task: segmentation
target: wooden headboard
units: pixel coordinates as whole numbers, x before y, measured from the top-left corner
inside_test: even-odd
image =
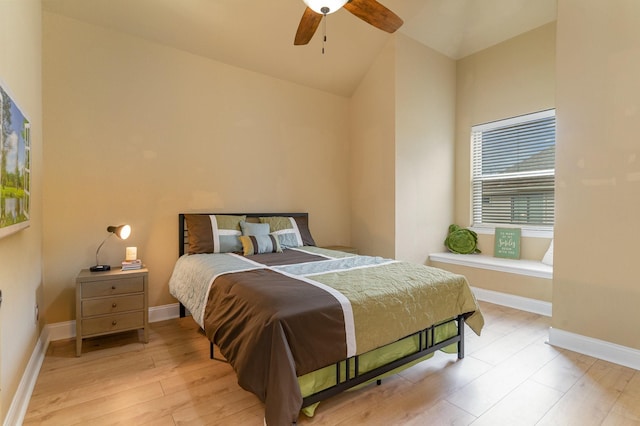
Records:
[[[195,214],[210,215],[214,214],[235,215],[244,215],[247,217],[247,221],[253,221],[257,222],[259,217],[275,216],[296,217],[304,217],[308,219],[308,213],[187,213],[190,214]],[[187,251],[189,242],[187,228],[185,218],[185,213],[179,213],[179,256],[184,255]]]

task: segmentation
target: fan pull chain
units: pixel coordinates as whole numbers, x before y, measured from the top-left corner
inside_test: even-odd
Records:
[[[327,18],[323,19],[323,39],[322,50],[322,54],[326,53],[325,52],[325,45],[327,40],[326,33],[326,19]]]
[[[327,40],[326,33],[326,29],[327,13],[329,12],[329,8],[325,7],[324,6],[321,10],[323,13],[323,20],[322,18],[323,24],[323,34],[322,51],[323,56],[325,53],[325,45]]]

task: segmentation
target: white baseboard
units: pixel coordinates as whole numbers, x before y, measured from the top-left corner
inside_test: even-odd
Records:
[[[67,339],[74,338],[76,334],[76,327],[75,320],[70,321],[62,322],[51,324],[47,324],[43,332],[46,330],[49,335],[49,341],[54,341]]]
[[[75,320],[45,325],[36,344],[8,411],[2,426],[10,426],[21,425],[24,419],[33,390],[49,344],[52,341],[75,338],[76,334]],[[179,317],[179,303],[172,304],[149,308],[149,322],[155,322],[162,321]]]
[[[534,313],[545,316],[552,317],[552,303],[510,294],[472,287],[472,290],[478,300],[480,300],[525,311]]]
[[[555,346],[631,368],[640,370],[640,350],[627,347],[551,327],[549,331],[548,343]],[[551,303],[478,288],[472,287],[473,292],[479,300],[551,317],[552,309]]]
[[[31,356],[22,377],[3,423],[4,426],[9,426],[22,425],[36,381],[46,353],[50,340],[47,328],[45,327],[37,341]]]
[[[149,308],[149,322],[157,322],[177,318],[179,317],[179,303],[172,304],[153,307]]]
[[[551,327],[549,331],[549,344],[583,354],[624,366],[638,370],[640,370],[640,350],[635,349],[619,345],[609,342],[577,334]]]

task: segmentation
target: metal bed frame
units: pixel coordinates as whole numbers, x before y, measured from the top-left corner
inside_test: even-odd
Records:
[[[389,363],[363,373],[359,373],[359,354],[336,363],[336,384],[330,387],[303,398],[302,408],[309,406],[361,384],[375,379],[381,375],[426,356],[453,344],[457,344],[457,359],[464,359],[464,315],[459,315],[458,317],[432,326],[402,338],[401,340],[418,336],[418,349],[412,353]],[[435,329],[440,326],[452,322],[457,322],[457,334],[440,342],[435,341]],[[188,234],[184,217],[182,212],[179,216],[179,251],[180,257],[184,254],[188,245]],[[250,218],[256,218],[262,216],[281,216],[308,217],[308,213],[252,213],[248,214],[224,213],[234,215],[245,215]],[[210,341],[210,359],[220,360],[214,356],[214,344]],[[187,316],[187,310],[180,302],[180,317]],[[376,379],[377,384],[381,385],[381,379]],[[197,213],[201,214],[222,214],[220,213]],[[354,368],[354,373],[350,372],[352,364]],[[343,365],[345,370],[343,378],[342,369]]]

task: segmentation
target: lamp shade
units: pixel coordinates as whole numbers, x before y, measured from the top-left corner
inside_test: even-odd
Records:
[[[114,226],[108,226],[107,231],[111,233],[113,233],[119,238],[123,240],[127,239],[130,236],[131,232],[131,228],[129,225],[125,224],[126,225]]]
[[[330,14],[335,12],[341,8],[346,4],[348,0],[303,0],[306,5],[310,8],[317,13],[325,15]]]

